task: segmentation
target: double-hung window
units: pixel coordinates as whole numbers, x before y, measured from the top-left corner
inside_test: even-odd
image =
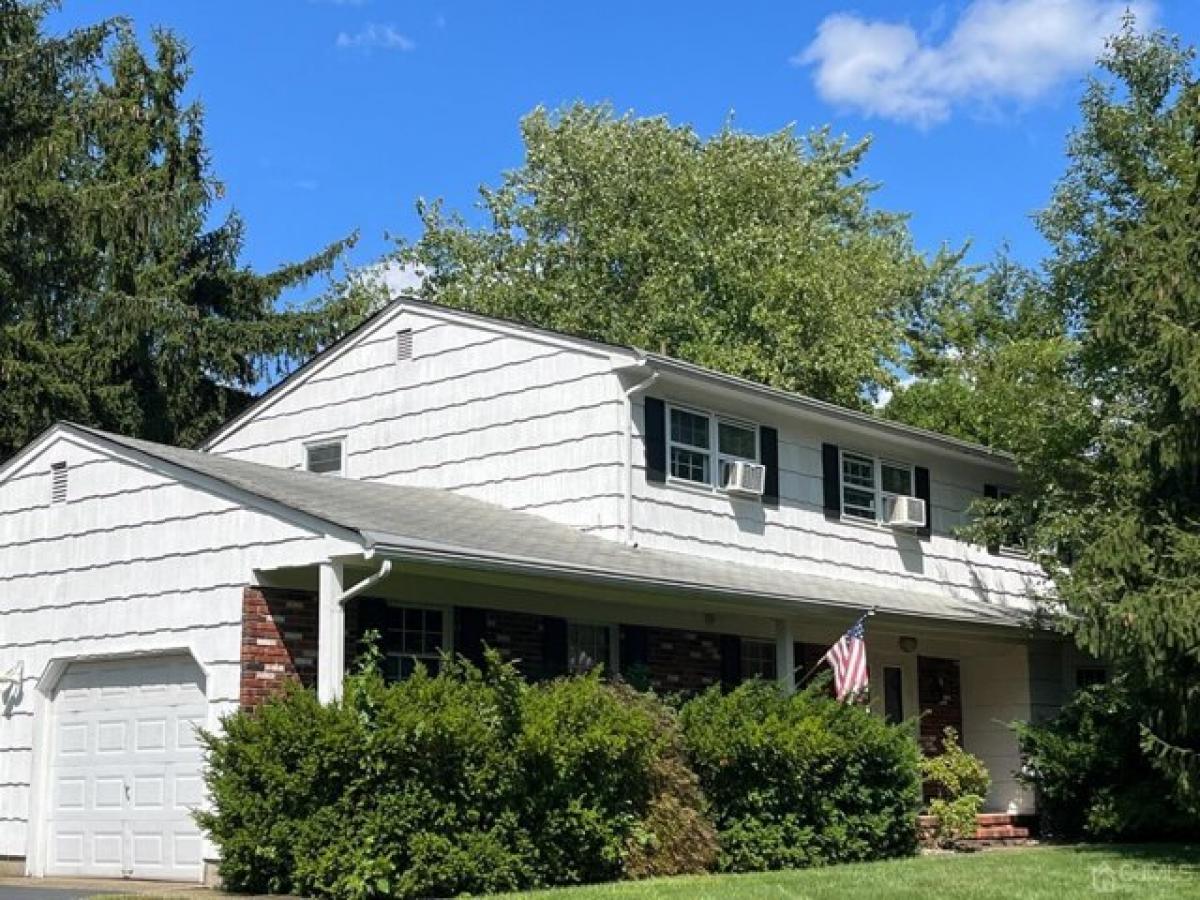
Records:
[[[669,469],[671,478],[701,485],[723,488],[727,482],[732,464],[737,461],[758,462],[758,429],[754,426],[683,408],[671,407],[669,411]]]
[[[381,635],[381,644],[384,651],[384,671],[386,677],[395,680],[410,676],[419,661],[432,673],[439,671],[445,632],[444,624],[445,614],[439,609],[399,607],[391,606],[388,610],[387,619]]]
[[[749,639],[742,639],[741,644],[741,675],[744,680],[759,678],[769,681],[774,681],[777,676],[776,647],[773,641]]]
[[[567,628],[567,655],[568,669],[571,674],[584,674],[599,666],[609,667],[611,663],[612,641],[613,629],[610,625],[569,622]]]
[[[914,468],[910,465],[876,458],[848,451],[842,451],[842,513],[844,517],[870,522],[882,521],[886,499],[901,496],[912,496],[914,492]]]

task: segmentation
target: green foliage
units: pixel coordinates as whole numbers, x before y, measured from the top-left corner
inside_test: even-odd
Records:
[[[397,257],[426,271],[423,293],[436,302],[673,355],[723,371],[850,406],[863,406],[864,396],[892,383],[905,321],[954,258],[940,257],[930,264],[914,251],[903,217],[871,208],[872,186],[855,175],[868,148],[817,130],[802,138],[789,129],[759,138],[727,127],[709,139],[664,119],[616,115],[610,107],[578,104],[553,113],[538,108],[521,122],[525,164],[505,175],[499,187],[481,189],[481,206],[488,224],[476,229],[435,203],[420,207],[425,233],[416,244],[401,244]]]
[[[464,662],[446,661],[436,677],[422,671],[393,686],[369,669],[347,679],[345,700],[322,707],[309,692],[293,690],[251,712],[240,712],[226,719],[223,735],[207,735],[209,788],[214,806],[198,818],[221,850],[221,872],[231,889],[341,898],[442,896],[705,870],[715,854],[715,836],[694,777],[683,765],[674,715],[651,699],[591,676],[527,687],[511,667],[490,654],[485,675]]]
[[[721,846],[718,867],[724,871],[755,871],[884,858],[912,853],[916,843],[916,815],[920,802],[919,752],[910,724],[891,726],[861,706],[838,703],[824,695],[820,685],[788,697],[774,686],[754,680],[726,694],[715,688],[688,702],[681,714],[688,758],[714,808]]]
[[[336,242],[308,259],[260,276],[238,263],[246,228],[235,212],[209,226],[223,189],[210,170],[200,106],[185,99],[189,73],[187,48],[169,32],[154,31],[145,50],[127,21],[115,18],[61,35],[48,35],[44,23],[53,3],[0,0],[0,223],[0,461],[57,419],[68,419],[170,443],[194,443],[246,403],[247,395],[262,379],[304,359],[356,322],[370,300],[363,291],[336,292],[333,300],[279,309],[281,294],[333,269],[350,240]]]
[[[1051,836],[1069,839],[1124,840],[1200,837],[1200,817],[1187,814],[1171,797],[1170,782],[1148,765],[1140,747],[1139,713],[1135,699],[1123,684],[1108,684],[1080,690],[1055,718],[1042,724],[1015,724],[1023,759],[1022,779],[1035,789],[1045,828]]]
[[[980,759],[962,749],[955,728],[947,727],[944,731],[943,751],[938,754],[921,759],[921,772],[923,780],[934,789],[937,795],[929,804],[929,813],[938,818],[937,839],[946,844],[973,836],[977,829],[977,817],[984,804],[991,781],[989,773]]]

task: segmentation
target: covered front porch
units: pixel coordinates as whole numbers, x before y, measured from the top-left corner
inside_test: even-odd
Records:
[[[316,688],[324,701],[339,697],[343,674],[356,658],[364,632],[377,632],[388,675],[403,678],[418,662],[435,669],[445,652],[481,661],[484,646],[494,648],[532,681],[599,666],[633,683],[665,693],[690,693],[755,677],[777,680],[786,690],[827,668],[816,664],[824,652],[864,610],[853,603],[737,597],[699,590],[650,588],[634,583],[616,584],[551,573],[513,574],[482,567],[381,557],[333,560],[314,566],[263,571],[243,595],[241,704],[253,706],[290,679]],[[1059,704],[1071,676],[1065,649],[1056,637],[1022,628],[1012,619],[982,622],[941,619],[921,612],[879,608],[866,624],[872,710],[897,722],[920,714],[919,737],[926,749],[937,750],[945,727],[957,729],[966,749],[982,758],[993,776],[988,811],[1032,813],[1033,799],[1014,777],[1021,762],[1009,722],[1037,717]]]

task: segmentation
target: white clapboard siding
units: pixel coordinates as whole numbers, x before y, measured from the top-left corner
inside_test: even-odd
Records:
[[[306,443],[326,437],[344,438],[344,474],[355,479],[453,490],[511,508],[528,510],[574,527],[601,530],[619,526],[625,403],[608,354],[558,341],[493,329],[481,324],[414,308],[366,330],[322,367],[302,376],[284,394],[265,403],[245,422],[211,444],[211,452],[287,468],[303,467]],[[395,336],[401,329],[412,329],[412,360],[396,361]]]
[[[780,503],[772,508],[754,500],[732,498],[718,491],[682,483],[651,484],[645,479],[643,433],[644,403],[635,403],[634,529],[640,546],[848,580],[983,601],[1009,607],[1027,608],[1031,594],[1043,588],[1037,569],[1030,561],[1011,555],[994,555],[957,537],[953,530],[967,523],[971,502],[982,496],[984,483],[996,479],[985,467],[934,455],[920,456],[881,437],[866,438],[816,423],[801,423],[768,413],[756,412],[751,420],[774,427],[779,431]],[[849,522],[830,522],[824,515],[821,445],[826,442],[930,469],[934,532],[930,540],[921,541],[913,534]],[[717,410],[745,419],[745,410]]]
[[[21,699],[0,722],[0,856],[25,856],[30,800],[35,684],[52,659],[188,648],[205,669],[210,728],[239,703],[242,590],[255,579],[255,568],[313,564],[331,552],[329,538],[166,475],[81,438],[61,434],[31,454],[0,485],[0,672],[20,662],[25,675]],[[65,504],[50,505],[50,465],[59,461],[67,462],[68,492]]]

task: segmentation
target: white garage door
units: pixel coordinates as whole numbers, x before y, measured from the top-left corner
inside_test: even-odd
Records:
[[[172,656],[74,664],[64,673],[53,703],[54,724],[51,752],[47,874],[200,880],[203,842],[189,812],[202,800],[202,751],[195,732],[207,719],[203,675],[191,658]]]

